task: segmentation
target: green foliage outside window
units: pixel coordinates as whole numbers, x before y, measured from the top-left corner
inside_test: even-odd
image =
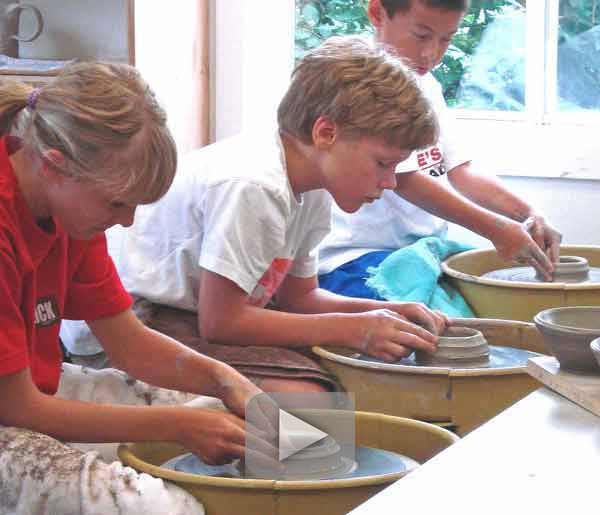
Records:
[[[295,37],[296,59],[301,58],[306,51],[316,46],[325,39],[334,35],[357,34],[372,34],[373,30],[366,14],[367,0],[296,0],[296,30]],[[433,73],[442,85],[445,97],[449,105],[455,105],[457,91],[462,77],[469,65],[469,60],[481,38],[484,28],[505,6],[514,4],[516,0],[473,0],[472,5],[441,63]]]
[[[495,18],[507,13],[525,12],[526,0],[472,0],[471,6],[440,65],[432,72],[441,84],[448,105],[457,106],[461,83],[471,85],[470,68],[474,54],[486,28]],[[301,58],[307,50],[311,49],[330,36],[350,34],[372,34],[373,30],[366,14],[367,0],[296,0],[296,28],[295,37],[296,59]],[[514,39],[506,42],[507,47],[499,51],[496,65],[488,71],[490,79],[501,88],[506,88],[504,98],[514,95],[512,103],[486,97],[483,105],[466,91],[460,100],[461,107],[519,110],[523,108],[524,75],[523,48],[525,34],[517,33],[511,35]],[[600,25],[600,0],[559,0],[559,46],[570,41],[578,35],[592,36],[594,27]],[[594,64],[586,64],[586,68],[599,75],[594,55],[589,57]],[[600,44],[600,37],[596,41]]]
[[[300,59],[307,51],[317,46],[327,37],[352,34],[369,34],[373,32],[372,27],[366,13],[367,0],[296,0],[296,22],[295,39],[296,59]]]
[[[559,17],[560,21],[559,34],[559,44],[565,41],[568,37],[577,35],[586,31],[600,24],[600,0],[561,0],[559,6]]]

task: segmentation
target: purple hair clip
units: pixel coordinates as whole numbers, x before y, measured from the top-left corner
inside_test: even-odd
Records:
[[[31,110],[35,110],[36,105],[40,90],[39,88],[34,88],[30,93],[27,99],[27,105]]]

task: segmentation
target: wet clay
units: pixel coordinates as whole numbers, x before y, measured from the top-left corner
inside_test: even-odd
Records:
[[[415,351],[415,360],[418,365],[464,368],[473,368],[487,366],[489,362],[489,347],[485,338],[481,332],[475,329],[463,327],[449,327],[438,339],[437,351],[433,354],[420,351]]]
[[[600,282],[600,268],[594,267],[590,267],[587,259],[577,256],[561,256],[559,262],[555,264],[555,269],[552,275],[552,282],[571,283],[593,283]],[[481,277],[512,282],[532,282],[536,283],[549,282],[543,277],[532,267],[510,267],[496,270],[482,274]]]

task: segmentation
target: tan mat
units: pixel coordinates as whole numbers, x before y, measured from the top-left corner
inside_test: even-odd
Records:
[[[561,370],[558,361],[553,356],[543,356],[529,359],[527,365],[527,372],[532,376],[548,387],[564,396],[570,400],[600,417],[600,374],[572,372]]]

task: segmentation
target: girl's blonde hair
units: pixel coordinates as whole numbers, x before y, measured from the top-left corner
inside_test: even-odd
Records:
[[[292,82],[278,109],[278,121],[280,129],[307,143],[311,143],[313,126],[318,117],[325,116],[337,125],[343,134],[350,136],[381,136],[388,142],[410,150],[422,148],[434,144],[438,136],[438,125],[434,111],[417,84],[413,72],[388,48],[371,40],[356,36],[331,37],[321,45],[308,53],[297,66],[292,75]]]
[[[0,81],[0,134],[11,134],[19,136],[27,150],[41,156],[50,149],[57,149],[66,158],[64,167],[54,166],[67,175],[89,181],[114,193],[115,197],[136,204],[153,202],[166,193],[174,177],[177,162],[176,147],[166,123],[165,111],[159,106],[154,94],[135,68],[123,64],[88,62],[68,66],[58,76],[37,91],[29,84],[10,81]]]

